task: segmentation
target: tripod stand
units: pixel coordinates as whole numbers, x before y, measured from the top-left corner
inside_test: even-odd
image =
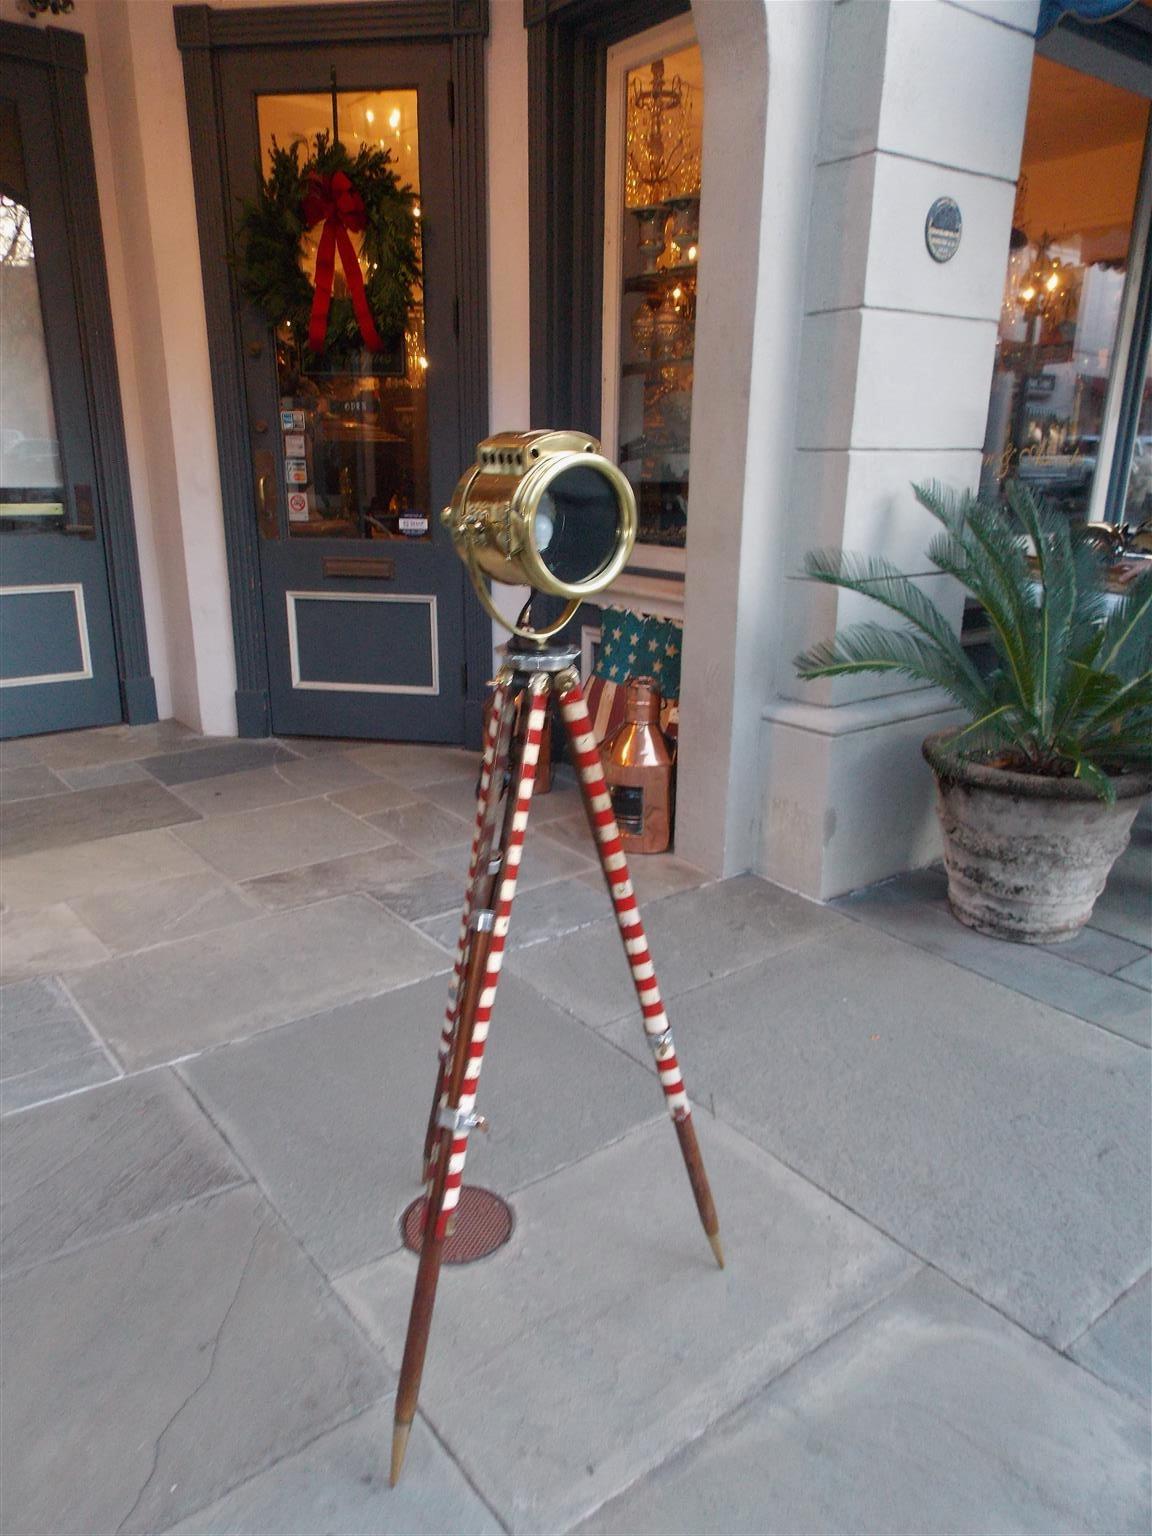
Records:
[[[719,1266],[724,1267],[718,1222],[684,1086],[578,676],[575,650],[510,643],[489,702],[470,870],[455,965],[440,1046],[437,1081],[424,1148],[424,1176],[429,1185],[422,1247],[397,1393],[390,1480],[398,1482],[418,1398],[444,1244],[459,1201],[469,1134],[486,1123],[475,1112],[477,1089],[506,942],[542,738],[550,702],[555,700],[571,746],[584,804],[610,894],[643,1017],[644,1028],[677,1135],[702,1224]]]

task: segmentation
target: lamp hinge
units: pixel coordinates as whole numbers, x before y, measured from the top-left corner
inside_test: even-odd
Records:
[[[454,79],[449,79],[447,83],[447,102],[449,126],[454,129],[455,123],[455,94]]]

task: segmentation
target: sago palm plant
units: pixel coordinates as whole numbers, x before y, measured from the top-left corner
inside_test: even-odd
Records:
[[[870,597],[906,621],[897,629],[873,621],[853,624],[795,658],[799,676],[809,679],[864,673],[896,673],[943,688],[971,717],[971,723],[951,740],[951,748],[965,757],[1040,776],[1078,776],[1106,802],[1115,800],[1113,776],[1152,762],[1152,570],[1140,576],[1110,609],[1103,588],[1103,570],[1096,552],[1071,530],[1066,517],[1043,508],[1026,488],[1011,484],[1006,509],[950,493],[935,484],[913,487],[918,500],[942,526],[927,551],[931,563],[960,582],[986,612],[997,663],[988,677],[978,672],[943,613],[911,580],[883,558],[836,551],[812,551],[804,562],[808,578]]]

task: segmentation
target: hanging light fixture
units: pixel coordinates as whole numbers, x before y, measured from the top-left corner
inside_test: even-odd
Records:
[[[666,81],[664,59],[655,59],[650,66],[650,81],[646,86],[638,73],[628,97],[626,133],[626,207],[647,209],[674,197],[699,197],[700,185],[700,156],[693,127],[694,93],[678,74]]]
[[[1016,300],[1026,317],[1030,319],[1038,317],[1046,323],[1058,323],[1067,307],[1070,299],[1068,267],[1051,250],[1051,238],[1045,235],[1038,246],[1035,258],[1020,279],[1016,292]]]

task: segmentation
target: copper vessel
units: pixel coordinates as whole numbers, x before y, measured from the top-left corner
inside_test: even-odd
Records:
[[[670,846],[673,821],[673,760],[659,723],[661,694],[651,679],[637,678],[627,684],[624,722],[602,745],[604,771],[624,849],[630,853],[660,853]]]

